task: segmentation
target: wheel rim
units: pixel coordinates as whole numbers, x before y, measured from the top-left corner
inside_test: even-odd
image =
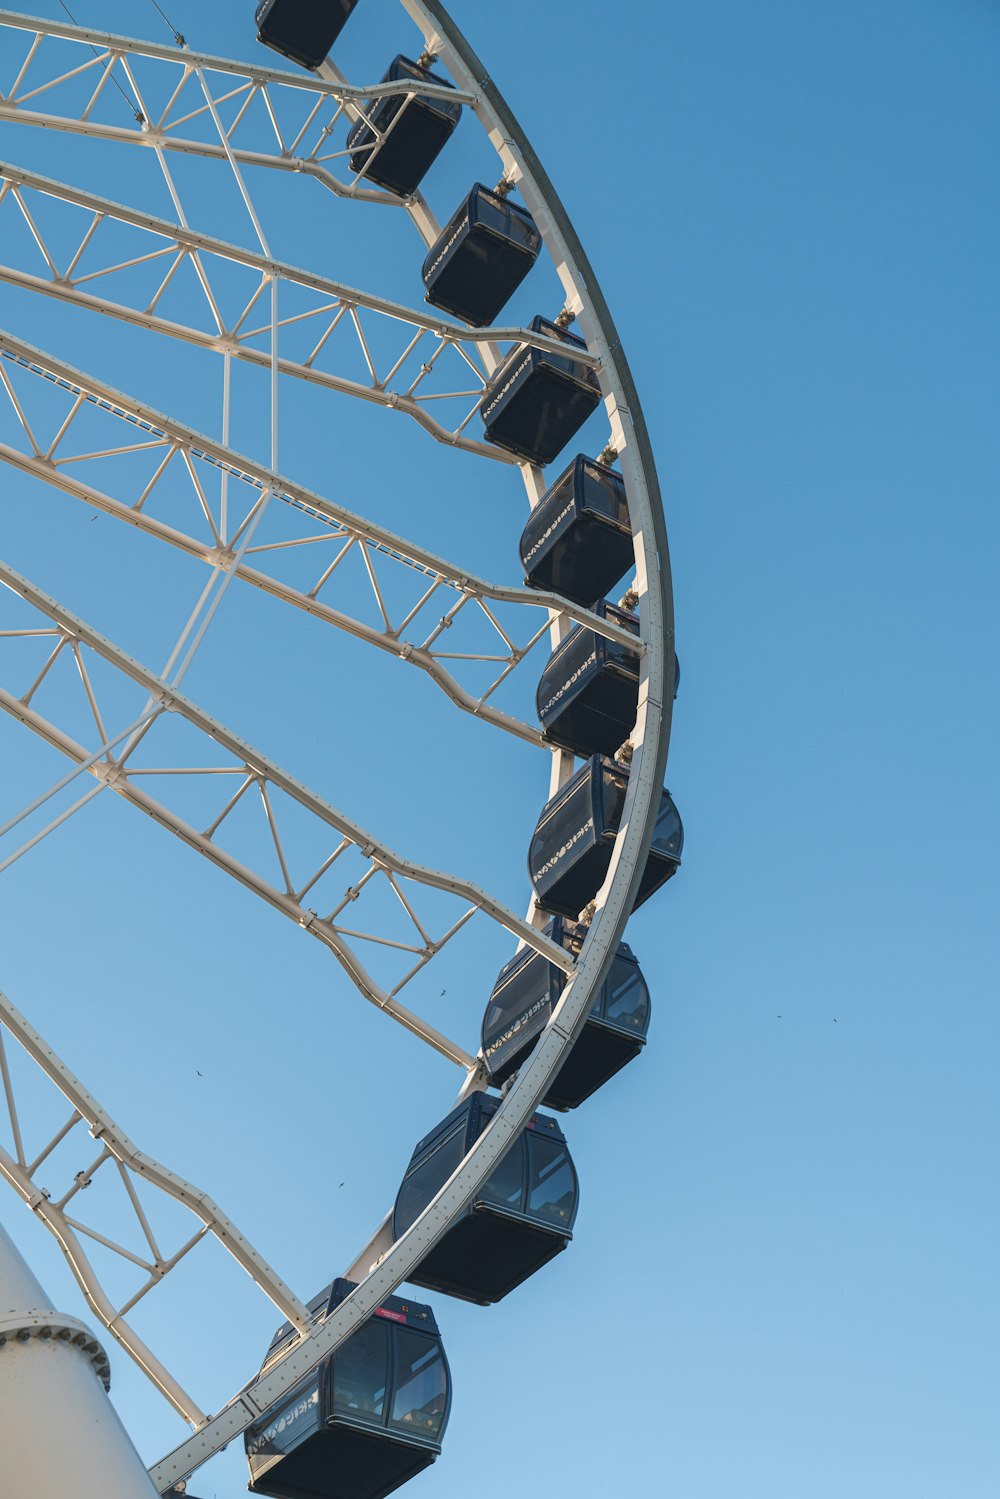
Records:
[[[610,440],[620,456],[632,516],[636,522],[636,562],[644,643],[640,704],[627,803],[611,865],[580,960],[529,1063],[522,1070],[494,1122],[447,1187],[319,1332],[253,1389],[254,1404],[265,1409],[334,1348],[396,1287],[459,1213],[541,1100],[610,965],[632,907],[656,820],[667,752],[673,686],[673,620],[666,536],[653,459],[638,397],[611,318],[582,248],[542,167],[481,62],[440,4],[403,0],[404,6],[461,91],[471,97],[465,111],[475,113],[498,149],[502,176],[516,177],[519,192],[542,225],[546,244],[590,349],[601,361],[601,383],[610,425]],[[237,1399],[193,1438],[163,1460],[153,1472],[161,1488],[188,1475],[197,1464],[259,1413]],[[572,756],[554,754],[550,790],[558,786],[572,767]],[[37,190],[38,184],[12,167],[6,179],[11,189]],[[7,355],[30,361],[31,355],[22,341],[6,339]],[[46,26],[46,35],[80,38],[79,28]],[[427,238],[426,210],[416,203],[411,216]],[[525,474],[529,494],[539,495],[541,475]],[[100,33],[88,32],[85,39],[98,47],[108,44]],[[62,622],[75,630],[77,622],[63,613]],[[482,1084],[482,1077],[470,1073],[470,1085]],[[160,48],[164,61],[174,49]]]

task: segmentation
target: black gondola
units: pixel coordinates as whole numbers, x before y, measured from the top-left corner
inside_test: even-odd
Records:
[[[619,472],[579,454],[533,510],[520,540],[520,554],[528,586],[553,591],[584,606],[609,593],[617,582],[636,564],[624,482]]]
[[[477,182],[428,253],[422,271],[427,301],[474,326],[485,326],[493,321],[535,264],[541,248],[541,237],[530,212]]]
[[[575,918],[597,894],[607,873],[624,806],[629,774],[628,767],[601,756],[593,756],[544,807],[530,846],[528,868],[540,907],[553,913]],[[652,843],[634,906],[638,907],[675,873],[680,861],[683,842],[682,823],[668,791],[664,788]]]
[[[256,7],[255,18],[258,29],[257,40],[305,68],[314,70],[323,62],[359,0],[264,0]]]
[[[573,350],[586,350],[585,341],[549,320],[536,315],[531,321],[530,330],[559,340],[568,347],[565,355],[534,348],[515,348],[496,371],[480,405],[486,440],[536,465],[546,465],[558,455],[600,403],[600,387],[595,369],[573,357]]]
[[[628,738],[638,715],[639,653],[582,625],[574,626],[550,657],[536,691],[537,712],[547,739],[581,757],[597,754],[613,755]],[[639,636],[638,616],[602,600],[593,607],[596,614]]]
[[[447,1361],[432,1309],[400,1297],[391,1297],[277,1407],[247,1429],[244,1442],[250,1471],[249,1491],[282,1499],[382,1499],[438,1457],[450,1408],[450,1379]],[[353,1283],[340,1278],[307,1304],[314,1323],[326,1318],[354,1288]],[[297,1335],[287,1321],[273,1337],[263,1368]]]
[[[543,1099],[543,1105],[562,1110],[576,1108],[638,1054],[644,1046],[650,1018],[649,991],[631,949],[622,942],[583,1027]],[[560,997],[567,978],[561,969],[542,955],[525,946],[501,970],[491,996],[482,1025],[482,1048],[491,1083],[500,1088],[526,1061]],[[581,944],[586,931],[557,917],[545,927],[546,935],[572,950]]]
[[[370,100],[365,105],[365,119],[357,119],[347,138],[350,170],[402,197],[408,197],[416,191],[425,174],[456,128],[461,112],[461,103],[421,95],[409,96],[397,94]],[[452,88],[449,80],[432,72],[411,59],[396,55],[381,82],[417,81]],[[379,146],[378,133],[386,137]]]
[[[578,1182],[564,1137],[554,1118],[536,1114],[508,1153],[479,1190],[471,1204],[409,1277],[414,1284],[485,1305],[498,1301],[565,1248],[571,1238],[578,1200]],[[500,1100],[478,1091],[417,1145],[396,1198],[392,1222],[393,1238],[397,1238],[410,1226],[451,1175],[500,1106]]]

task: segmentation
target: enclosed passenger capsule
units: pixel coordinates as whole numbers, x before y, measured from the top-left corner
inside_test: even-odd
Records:
[[[402,197],[415,193],[423,177],[454,131],[461,113],[461,103],[421,95],[410,96],[397,94],[369,100],[364,107],[365,118],[357,120],[348,135],[349,163],[352,171]],[[410,59],[398,54],[393,60],[381,81],[385,83],[412,80],[452,88],[449,81]],[[378,134],[386,137],[379,143]]]
[[[449,1371],[437,1325],[430,1307],[392,1296],[375,1313],[277,1406],[245,1431],[245,1446],[250,1472],[249,1491],[282,1499],[381,1499],[436,1460],[451,1406]],[[315,1323],[325,1319],[355,1287],[340,1278],[308,1304]],[[273,1338],[264,1367],[297,1335],[286,1322]]]
[[[555,592],[584,606],[605,595],[636,565],[624,481],[615,470],[579,454],[533,510],[520,540],[520,554],[528,586]]]
[[[631,949],[622,942],[579,1035],[544,1097],[543,1104],[562,1110],[575,1108],[638,1055],[644,1045],[650,1017],[649,991]],[[501,969],[483,1020],[482,1048],[491,1083],[499,1088],[527,1061],[567,982],[564,972],[542,955],[525,946]],[[586,931],[557,917],[544,929],[553,940],[573,950],[581,944]]]
[[[537,712],[547,739],[581,757],[597,754],[613,755],[628,738],[638,715],[639,653],[582,625],[573,627],[549,659],[536,692]],[[638,637],[639,617],[603,600],[594,606],[594,612]]]
[[[258,29],[257,40],[304,67],[314,70],[323,62],[359,0],[264,0],[256,6],[255,19]]]
[[[485,1305],[499,1300],[568,1245],[579,1199],[577,1177],[562,1133],[553,1118],[536,1114],[462,1215],[430,1251],[409,1279],[415,1284]],[[393,1238],[398,1238],[412,1224],[458,1166],[500,1106],[500,1100],[477,1091],[417,1145],[396,1199],[392,1220]]]
[[[536,466],[548,464],[558,455],[600,403],[600,390],[596,370],[574,357],[574,352],[587,349],[582,339],[538,315],[530,323],[530,330],[559,340],[568,347],[565,355],[534,348],[515,348],[495,372],[480,407],[487,440]]]
[[[629,774],[628,767],[601,756],[594,756],[545,804],[529,849],[528,865],[538,904],[545,910],[574,919],[598,892],[607,873],[624,806]],[[684,829],[668,790],[663,790],[654,836],[634,907],[638,907],[677,871],[682,851]]]
[[[529,211],[477,182],[426,256],[422,272],[427,302],[449,312],[473,326],[483,326],[492,322],[534,265],[541,248],[541,236]]]

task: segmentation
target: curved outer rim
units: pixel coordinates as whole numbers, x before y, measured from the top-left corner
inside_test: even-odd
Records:
[[[609,871],[577,967],[531,1057],[491,1123],[457,1171],[411,1228],[393,1245],[325,1324],[149,1470],[161,1493],[189,1475],[273,1405],[332,1351],[400,1284],[461,1212],[540,1102],[608,972],[634,902],[656,822],[667,757],[673,694],[673,607],[666,531],[652,451],[636,388],[613,320],[590,264],[555,189],[489,73],[439,0],[400,0],[424,34],[427,48],[441,57],[458,86],[476,98],[471,106],[539,225],[590,350],[601,359],[600,379],[615,448],[620,457],[633,524],[643,652],[634,751],[625,808]],[[486,1086],[481,1066],[469,1083]]]

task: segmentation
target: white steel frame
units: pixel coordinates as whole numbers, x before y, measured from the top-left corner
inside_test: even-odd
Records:
[[[86,771],[155,818],[329,945],[363,994],[466,1070],[466,1090],[486,1085],[482,1063],[408,1013],[357,962],[344,928],[303,908],[304,888],[289,873],[274,812],[273,791],[281,791],[339,835],[369,860],[366,879],[388,878],[418,932],[418,969],[458,928],[433,941],[400,888],[404,879],[449,892],[489,916],[563,968],[569,980],[539,1042],[483,1136],[418,1220],[394,1245],[384,1221],[347,1272],[361,1283],[339,1308],[208,1419],[146,1349],[128,1345],[120,1310],[106,1304],[78,1261],[74,1269],[95,1312],[197,1429],[150,1471],[164,1493],[256,1420],[346,1338],[408,1275],[471,1199],[538,1106],[610,967],[636,894],[658,811],[668,743],[674,671],[672,607],[665,529],[652,457],[638,399],[607,305],[558,197],[486,70],[438,0],[400,0],[423,35],[425,52],[440,59],[459,88],[456,97],[480,120],[500,159],[503,180],[516,185],[538,224],[598,372],[609,424],[609,449],[620,458],[633,525],[642,650],[640,692],[625,810],[606,882],[597,897],[587,937],[576,961],[540,934],[541,912],[522,920],[472,884],[404,860],[180,694],[177,682],[219,603],[211,584],[240,576],[275,593],[245,562],[255,516],[275,497],[307,513],[347,545],[427,571],[429,590],[452,589],[453,611],[471,601],[488,613],[503,639],[501,676],[525,655],[489,612],[496,603],[542,606],[554,640],[576,619],[612,637],[616,629],[555,597],[494,588],[278,476],[277,403],[279,374],[298,376],[408,413],[438,440],[506,462],[504,455],[464,435],[471,415],[449,429],[424,410],[420,379],[397,392],[388,387],[422,339],[436,339],[435,355],[455,353],[480,389],[506,347],[546,341],[517,328],[471,331],[273,261],[240,171],[249,164],[302,173],[341,196],[399,206],[364,180],[342,181],[329,166],[346,152],[328,148],[337,120],[364,117],[365,101],[387,91],[414,96],[414,85],[348,86],[329,61],[316,77],[281,72],[0,11],[0,25],[32,33],[28,62],[0,105],[0,119],[139,144],[155,150],[177,209],[180,227],[12,167],[3,167],[0,199],[11,196],[31,229],[44,268],[4,267],[0,278],[219,351],[225,363],[224,438],[228,427],[228,362],[235,356],[270,368],[272,397],[272,465],[262,471],[240,456],[4,335],[0,379],[18,409],[7,365],[62,383],[73,403],[96,402],[193,467],[205,461],[256,492],[242,521],[214,523],[213,545],[144,518],[139,506],[67,476],[57,453],[65,431],[43,446],[22,419],[30,451],[4,450],[4,460],[211,563],[213,579],[164,672],[157,677],[7,566],[0,580],[39,615],[56,651],[73,653],[101,742],[96,749],[79,745],[31,705],[42,679],[19,697],[3,688],[0,704],[75,762],[70,777]],[[134,783],[141,768],[125,764],[161,713],[176,712],[230,756],[242,790],[259,792],[286,890],[221,854],[209,831],[193,830]],[[207,1199],[137,1153],[11,1005],[2,1001],[0,1020],[69,1099],[74,1112],[59,1141],[83,1121],[103,1139],[99,1163],[139,1174],[189,1204],[209,1231],[242,1246],[235,1257],[302,1332],[303,1307]],[[131,307],[82,291],[81,257],[104,223],[112,220],[149,236],[169,278],[189,259],[205,294],[207,325],[163,325],[155,306]],[[259,256],[190,230],[165,161],[172,150],[228,160],[261,244]],[[358,339],[371,375],[370,386],[281,356],[278,293],[285,281],[316,294],[322,350],[342,325]],[[371,633],[307,596],[284,600],[394,652],[421,665],[463,707],[535,743],[538,734],[447,683],[435,637],[407,647],[383,608],[384,630]],[[30,213],[33,192],[59,197],[93,216],[73,261],[61,273]],[[146,692],[148,702],[136,721],[110,739],[85,662],[91,652]],[[92,1169],[54,1205],[38,1194],[33,1175],[57,1141],[29,1160],[21,1145],[0,1169],[66,1246],[76,1230],[64,1211]],[[218,318],[206,266],[214,260],[235,262],[259,275],[258,289],[235,329]],[[153,122],[138,85],[137,64],[144,57],[178,65],[178,83],[167,109]],[[89,49],[81,65],[36,89],[28,86],[28,66],[52,38]],[[360,313],[400,324],[410,343],[380,379]],[[135,101],[135,121],[128,127],[99,123],[91,114],[112,72]],[[283,88],[312,96],[306,128],[291,142],[282,137],[272,97]],[[58,84],[93,69],[96,89],[85,109],[59,112]],[[265,151],[236,139],[260,99],[276,139]],[[418,195],[404,204],[425,244],[439,231],[433,213]],[[265,290],[270,292],[270,320],[251,332],[243,326]],[[192,80],[204,101],[182,116],[170,114]],[[215,124],[215,141],[176,133],[197,118]],[[552,789],[573,771],[572,755],[553,753]],[[540,471],[521,465],[531,503],[545,487]],[[161,1276],[171,1261],[151,1242],[150,1272]],[[236,121],[224,127],[218,105],[240,100]],[[213,95],[207,75],[229,78],[223,94]],[[253,336],[269,336],[267,352],[249,346]],[[5,1082],[8,1110],[16,1121],[16,1100]]]
[[[479,911],[488,916],[570,974],[574,959],[561,947],[473,883],[405,859],[172,687],[4,563],[0,562],[0,583],[51,625],[52,649],[42,670],[20,696],[0,685],[0,708],[74,762],[76,775],[86,771],[239,881],[330,949],[363,996],[448,1058],[469,1069],[477,1065],[467,1052],[399,1004],[395,997]],[[32,701],[59,654],[72,650],[101,742],[94,750],[83,746],[35,709]],[[229,855],[216,841],[216,834],[247,792],[259,794],[284,889]],[[189,767],[156,763],[138,768],[126,763],[162,713],[177,714],[209,741],[204,748],[223,752],[224,763]],[[218,811],[205,830],[196,829],[139,786],[143,777],[182,775],[222,782]],[[335,844],[317,865],[293,874],[281,835],[279,792],[337,834]],[[87,658],[91,652],[143,689],[148,698],[137,720],[111,738]],[[342,924],[343,913],[352,913],[371,880],[387,880],[413,930],[408,944]],[[364,873],[341,894],[327,916],[306,906],[306,898],[338,861],[352,847],[367,861]],[[369,975],[355,951],[357,940],[408,952],[415,962],[389,993]],[[416,907],[410,884],[447,892],[465,905],[442,934],[432,937]],[[38,624],[29,629],[0,631],[5,639],[38,638]],[[72,777],[62,777],[46,795],[64,791]],[[115,757],[111,751],[124,741],[125,749]],[[29,810],[37,810],[43,799],[37,798]]]
[[[26,440],[20,449],[0,441],[0,460],[214,567],[225,569],[278,599],[424,670],[457,706],[533,744],[543,744],[541,732],[491,705],[490,698],[556,622],[561,630],[574,621],[641,652],[644,643],[616,625],[550,592],[496,586],[260,465],[208,437],[0,330],[0,403],[10,400]],[[82,465],[144,448],[161,457],[148,483],[137,494],[113,495],[74,476]],[[316,520],[316,534],[246,547],[238,560],[235,554],[265,492],[271,490],[290,509]],[[186,470],[205,526],[199,535],[148,515],[144,508],[174,463]],[[381,629],[327,602],[336,571],[354,548],[362,553]],[[43,435],[28,421],[13,378],[21,370],[41,378],[66,392],[66,409]],[[295,589],[265,568],[247,562],[290,546],[310,546],[319,558],[315,584],[305,591]],[[115,422],[109,422],[108,446],[84,453],[65,451],[80,413],[96,409],[126,425],[129,442],[115,442]],[[404,614],[391,618],[380,571],[394,565],[414,570],[423,581],[419,601]],[[496,644],[491,652],[442,648],[468,604],[488,622]],[[517,644],[499,620],[493,605],[518,604],[545,614]],[[498,675],[478,694],[466,690],[445,663],[495,663]],[[238,481],[251,493],[246,511],[238,505],[236,488],[227,483],[217,498],[209,493],[208,476],[213,472]],[[404,632],[430,618],[425,637],[409,640]]]
[[[210,1233],[234,1258],[288,1320],[302,1332],[309,1327],[308,1310],[207,1194],[138,1149],[6,996],[0,992],[0,1079],[15,1149],[14,1156],[0,1147],[0,1173],[57,1239],[90,1308],[184,1418],[195,1425],[205,1421],[204,1413],[127,1323],[127,1314],[169,1274]],[[29,1153],[8,1056],[10,1038],[17,1043],[71,1106],[71,1114],[59,1130]],[[82,1222],[79,1199],[103,1167],[119,1176],[147,1254],[141,1256]],[[136,1187],[141,1180],[183,1205],[201,1224],[190,1237],[165,1254]],[[145,1279],[122,1306],[114,1306],[85,1247],[87,1241],[97,1242],[144,1273]],[[57,1148],[71,1136],[82,1151],[79,1170],[67,1176],[59,1196],[39,1184],[39,1174]],[[84,1144],[82,1126],[97,1146]]]
[[[275,320],[278,335],[309,322],[317,332],[313,349],[303,361],[277,355],[279,373],[407,414],[441,443],[509,465],[517,463],[511,454],[464,434],[477,413],[489,374],[500,358],[516,348],[530,346],[564,352],[556,339],[519,328],[472,329],[272,259],[268,251],[254,252],[131,209],[93,193],[6,164],[0,166],[0,206],[11,197],[27,224],[38,255],[34,266],[2,266],[0,282],[61,300],[217,353],[269,368],[273,353],[252,343],[272,332],[271,315],[258,324],[251,317],[266,291],[289,285],[315,294],[315,306]],[[64,267],[42,231],[31,205],[36,194],[82,208],[91,216]],[[84,288],[116,273],[153,260],[163,260],[165,271],[149,302],[127,304]],[[183,263],[191,261],[204,297],[203,325],[180,323],[157,314],[157,306]],[[259,278],[239,317],[227,325],[211,284],[221,262],[251,270]],[[86,253],[97,249],[102,225],[113,223],[136,229],[136,253],[84,272],[79,269]],[[320,358],[339,349],[331,340],[339,328],[362,358],[370,378],[366,383],[322,367]],[[449,350],[459,357],[453,362],[464,380],[459,388],[423,389]],[[375,321],[380,332],[398,333],[398,341],[379,367],[372,349]],[[431,403],[463,402],[466,408],[453,428],[433,417]],[[582,351],[579,363],[597,365],[596,356]],[[402,373],[401,389],[391,383]]]

